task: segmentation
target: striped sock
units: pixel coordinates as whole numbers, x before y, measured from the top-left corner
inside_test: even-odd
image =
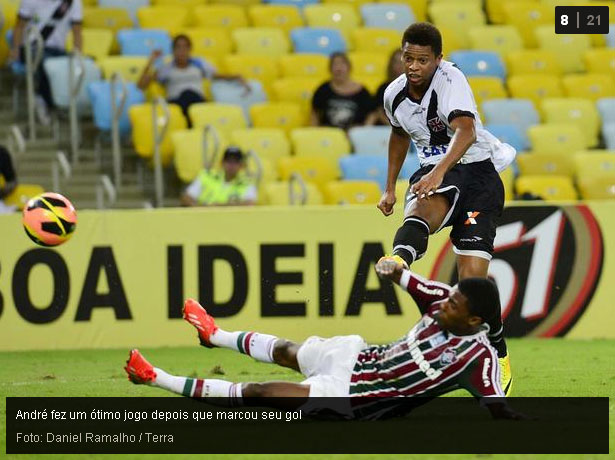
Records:
[[[153,385],[183,396],[197,398],[229,398],[229,404],[234,405],[241,404],[242,394],[241,384],[215,379],[202,379],[185,377],[173,376],[158,368],[155,368],[157,375]]]
[[[275,343],[278,339],[277,337],[270,335],[253,332],[229,332],[219,329],[215,333],[210,336],[210,342],[214,345],[220,347],[228,348],[250,356],[260,361],[269,363],[273,363],[273,350]]]

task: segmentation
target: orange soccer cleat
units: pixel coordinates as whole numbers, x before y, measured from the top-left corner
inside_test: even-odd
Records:
[[[129,354],[129,358],[126,362],[124,369],[128,375],[128,379],[135,384],[145,384],[152,383],[157,377],[153,367],[141,354],[138,349],[132,349]]]
[[[204,347],[212,348],[213,346],[210,341],[210,336],[218,330],[218,326],[216,326],[214,318],[208,314],[206,310],[194,299],[187,299],[184,304],[183,311],[183,318],[197,329],[200,342]]]

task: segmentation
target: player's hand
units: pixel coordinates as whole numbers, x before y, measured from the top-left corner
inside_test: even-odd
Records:
[[[397,283],[399,283],[400,278],[403,271],[403,267],[400,264],[393,260],[384,258],[378,261],[378,262],[375,266],[375,270],[378,276],[382,279],[389,279]]]
[[[411,186],[411,192],[417,195],[418,199],[429,198],[429,196],[433,195],[441,184],[443,179],[443,177],[435,168],[427,174],[423,176],[420,180]]]
[[[162,50],[158,49],[154,49],[151,53],[150,58],[151,61],[154,61],[161,57],[163,55]]]
[[[396,197],[394,191],[386,191],[382,196],[377,206],[379,210],[380,209],[384,216],[389,216],[394,212],[393,208],[396,202]]]

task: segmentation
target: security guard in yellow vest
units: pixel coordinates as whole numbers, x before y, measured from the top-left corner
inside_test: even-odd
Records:
[[[242,172],[245,162],[243,153],[239,148],[232,146],[227,148],[224,154],[222,164],[222,170],[202,170],[197,177],[187,188],[182,197],[182,203],[187,206],[216,206],[239,205],[250,205],[255,203],[257,199],[257,191],[253,182]]]

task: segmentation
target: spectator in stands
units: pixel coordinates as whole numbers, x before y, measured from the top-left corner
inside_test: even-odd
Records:
[[[78,50],[82,50],[82,32],[81,25],[83,17],[82,0],[21,0],[16,24],[14,28],[10,60],[14,62],[20,61],[25,62],[24,41],[24,33],[27,25],[31,20],[42,36],[44,43],[43,58],[40,65],[36,71],[35,77],[37,82],[36,112],[39,122],[43,125],[50,125],[49,109],[54,107],[49,81],[44,69],[43,64],[46,58],[66,55],[65,43],[68,33],[72,28],[74,48]]]
[[[154,69],[155,61],[160,58],[162,54],[160,50],[154,50],[138,82],[138,88],[145,90],[152,80],[156,80],[165,86],[168,101],[180,105],[190,127],[191,122],[188,116],[188,108],[192,104],[206,101],[203,90],[203,79],[213,79],[236,80],[246,88],[246,92],[250,91],[248,84],[241,76],[220,74],[213,65],[205,60],[191,57],[192,43],[188,36],[181,34],[175,37],[173,41],[173,60],[158,70]]]
[[[5,204],[3,200],[13,192],[17,185],[17,181],[15,172],[10,154],[7,149],[0,145],[0,214],[14,212],[17,207]]]
[[[242,205],[252,205],[256,203],[257,197],[257,190],[255,184],[242,170],[246,164],[243,152],[237,147],[232,146],[227,148],[224,154],[222,164],[222,170],[211,170],[203,169],[192,183],[186,189],[182,197],[182,204],[186,206],[219,206]]]
[[[373,113],[370,121],[373,120],[373,124],[382,125],[389,125],[389,121],[385,114],[383,105],[384,101],[384,93],[389,84],[403,73],[402,54],[401,49],[397,49],[391,54],[387,68],[387,80],[381,84],[376,93],[376,109]]]
[[[312,109],[311,124],[315,126],[329,126],[347,129],[357,125],[365,125],[368,115],[375,110],[373,98],[363,86],[350,78],[351,64],[346,54],[337,51],[330,56],[329,64],[331,79],[323,84],[315,91],[312,101]]]

